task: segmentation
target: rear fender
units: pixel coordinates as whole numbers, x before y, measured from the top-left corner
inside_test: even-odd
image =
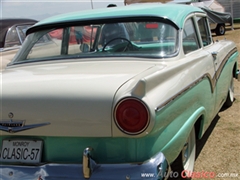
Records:
[[[193,128],[194,128],[196,122],[202,117],[204,117],[201,119],[204,120],[204,119],[206,112],[205,108],[204,107],[200,107],[187,119],[183,125],[170,141],[166,144],[162,150],[162,151],[165,155],[169,161],[169,162],[173,162],[177,157],[181,151],[192,129]],[[203,121],[202,121],[201,122],[198,131],[197,137],[202,137],[203,131]],[[171,150],[175,149],[174,150],[174,151]]]

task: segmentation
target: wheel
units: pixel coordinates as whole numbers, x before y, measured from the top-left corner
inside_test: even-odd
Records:
[[[131,41],[125,38],[120,37],[112,39],[106,43],[102,49],[102,51],[105,51],[105,49],[107,46],[108,45],[112,42],[116,40],[122,40],[127,41],[127,43],[125,47],[122,51],[123,52],[125,52],[129,45],[131,45],[132,47],[132,45]]]
[[[232,77],[231,79],[230,86],[229,86],[227,98],[224,104],[225,107],[229,107],[232,106],[232,105],[234,101],[234,81]]]
[[[191,179],[191,175],[193,171],[195,162],[196,152],[196,141],[195,132],[195,128],[193,127],[187,140],[182,150],[177,158],[172,164],[172,171],[173,173],[177,172],[179,176],[178,179],[186,179],[190,180]]]
[[[224,35],[226,30],[225,29],[225,25],[223,24],[218,24],[215,30],[216,35]]]

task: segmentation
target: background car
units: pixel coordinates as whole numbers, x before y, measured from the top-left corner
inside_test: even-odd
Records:
[[[211,8],[211,7],[207,6],[207,2],[197,2],[191,4],[200,8],[204,11],[205,11],[208,16],[209,21],[211,29],[211,31],[215,33],[217,35],[224,35],[226,31],[226,26],[231,26],[233,30],[233,18],[230,12],[224,12],[224,8],[219,5],[218,5],[214,5],[218,7],[219,6],[220,10],[217,11],[217,10]]]
[[[66,14],[46,19],[36,24],[27,30],[27,37],[21,49],[2,73],[1,112],[0,129],[3,136],[0,136],[1,146],[0,169],[3,179],[77,179],[140,179],[145,178],[155,180],[171,177],[171,170],[180,177],[190,179],[194,168],[196,153],[196,139],[201,139],[222,106],[229,107],[234,103],[234,78],[240,79],[237,60],[239,54],[235,44],[231,41],[223,40],[214,42],[211,35],[206,13],[199,8],[186,5],[171,4],[145,5],[109,8]],[[88,26],[88,31],[81,31],[82,35],[90,35],[89,41],[79,43],[72,41],[78,37],[74,30],[82,28]],[[114,23],[118,23],[122,28],[129,32],[129,37],[124,35],[119,28],[110,31],[102,30],[109,24],[112,28]],[[51,34],[57,35],[46,42],[42,40]],[[105,38],[108,34],[111,39]]]
[[[215,35],[224,35],[226,31],[226,26],[231,26],[233,30],[233,18],[231,13],[229,12],[225,12],[224,7],[215,1],[205,0],[206,1],[196,0],[149,0],[137,0],[139,1],[131,0],[124,0],[124,4],[127,5],[138,3],[145,3],[143,4],[150,3],[171,3],[182,4],[186,4],[198,7],[205,11],[208,17],[212,33],[213,32],[217,34]]]
[[[6,65],[11,61],[13,57],[16,53],[22,44],[25,39],[26,35],[25,34],[27,29],[38,21],[31,19],[9,19],[5,18],[7,19],[1,19],[0,22],[1,31],[0,32],[0,50],[1,54],[0,71],[5,68]]]

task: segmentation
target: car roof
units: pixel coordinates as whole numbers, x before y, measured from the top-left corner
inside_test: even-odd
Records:
[[[172,4],[150,3],[148,4],[135,4],[127,6],[108,8],[88,10],[69,13],[56,16],[48,18],[39,22],[29,29],[28,28],[27,34],[46,28],[53,28],[58,26],[62,26],[65,24],[69,24],[78,22],[87,22],[91,21],[98,22],[105,19],[115,19],[115,23],[118,20],[123,20],[124,18],[129,19],[130,17],[134,18],[149,17],[160,17],[169,20],[173,23],[179,28],[182,28],[185,19],[189,14],[198,12],[203,13],[205,12],[199,8],[192,6],[188,5]]]
[[[24,18],[20,19],[19,17],[19,19],[13,18],[3,18],[5,19],[0,19],[0,30],[1,28],[0,35],[0,48],[4,47],[3,46],[5,37],[7,32],[9,28],[15,25],[26,24],[34,24],[39,21],[31,19]]]

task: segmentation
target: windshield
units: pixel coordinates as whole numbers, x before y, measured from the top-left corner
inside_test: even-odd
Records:
[[[178,51],[178,32],[176,28],[169,24],[161,22],[126,22],[122,23],[100,24],[91,24],[83,26],[72,26],[56,29],[52,29],[36,32],[31,34],[27,37],[21,52],[16,56],[14,62],[50,60],[72,58],[101,57],[115,56],[142,57],[153,57],[168,58],[176,55]],[[43,37],[50,37],[50,41],[43,41]]]

